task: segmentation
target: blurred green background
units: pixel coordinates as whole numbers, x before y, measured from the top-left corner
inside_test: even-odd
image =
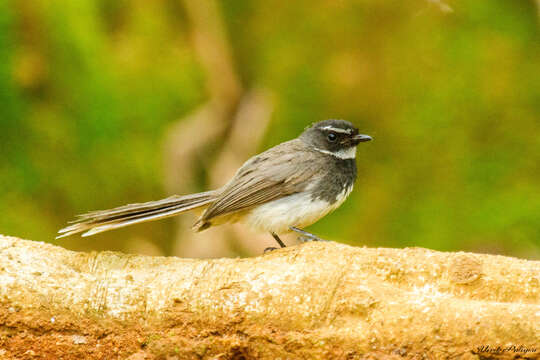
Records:
[[[308,229],[324,237],[356,245],[396,247],[418,246],[441,250],[464,250],[540,259],[540,13],[535,1],[492,0],[488,1],[379,1],[300,0],[296,2],[236,0],[218,2],[217,13],[222,20],[237,74],[243,87],[263,87],[272,93],[274,104],[271,120],[258,151],[296,136],[309,123],[328,118],[347,118],[376,140],[360,146],[358,160],[360,175],[351,198],[339,210]],[[192,113],[210,97],[207,72],[196,49],[196,38],[212,21],[193,1],[167,0],[9,0],[0,2],[0,233],[57,244],[74,249],[130,250],[129,240],[144,238],[163,254],[170,255],[175,231],[172,219],[140,225],[94,237],[54,240],[56,231],[77,213],[170,196],[164,185],[163,143],[170,126]],[[199,159],[203,165],[217,155],[215,150],[203,153]],[[200,189],[205,188],[204,174],[194,179]],[[250,255],[237,248],[236,254]]]

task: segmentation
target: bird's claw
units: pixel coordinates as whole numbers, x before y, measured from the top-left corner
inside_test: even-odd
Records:
[[[298,228],[294,227],[290,227],[291,230],[296,232],[300,234],[298,238],[299,241],[303,243],[307,242],[318,241],[328,242],[330,240],[326,240],[319,237],[313,234]]]
[[[308,242],[318,241],[325,242],[329,242],[329,240],[322,239],[316,236],[304,236],[302,235],[297,238],[299,241],[303,243]]]

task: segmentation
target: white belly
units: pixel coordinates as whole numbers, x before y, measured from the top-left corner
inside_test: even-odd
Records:
[[[241,221],[245,223],[249,226],[259,231],[274,232],[278,234],[285,233],[290,231],[289,227],[294,226],[300,228],[307,227],[337,208],[342,204],[351,192],[353,187],[351,186],[337,196],[335,203],[331,204],[324,200],[313,200],[310,194],[306,192],[295,194],[276,200],[260,205],[246,212]]]

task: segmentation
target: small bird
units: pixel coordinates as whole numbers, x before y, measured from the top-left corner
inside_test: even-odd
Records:
[[[359,134],[358,129],[346,120],[326,120],[317,122],[306,128],[300,136],[292,140],[284,142],[249,159],[241,166],[231,180],[219,189],[181,196],[176,195],[162,200],[127,205],[108,210],[96,211],[81,215],[69,226],[60,230],[58,238],[80,233],[84,236],[88,236],[138,223],[169,217],[188,211],[195,210],[202,214],[193,226],[194,230],[198,232],[220,224],[238,222],[246,224],[256,230],[269,232],[281,247],[286,246],[278,235],[294,231],[301,234],[301,241],[313,241],[320,240],[317,236],[303,230],[340,206],[350,194],[357,176],[356,153],[358,143],[372,140],[371,136]]]

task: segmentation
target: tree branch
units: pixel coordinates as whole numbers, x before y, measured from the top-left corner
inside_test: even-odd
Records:
[[[398,249],[360,248],[334,243],[311,243],[279,250],[253,258],[203,260],[140,256],[109,252],[93,253],[78,253],[47,244],[0,236],[0,358],[18,359],[35,358],[89,359],[114,358],[146,359],[163,358],[263,359],[330,358],[384,359],[457,358],[467,359],[524,357],[537,358],[539,353],[540,315],[540,262],[499,256],[464,253],[444,253],[418,248]],[[512,345],[537,352],[522,353],[508,352],[476,354],[481,346],[505,348]]]

